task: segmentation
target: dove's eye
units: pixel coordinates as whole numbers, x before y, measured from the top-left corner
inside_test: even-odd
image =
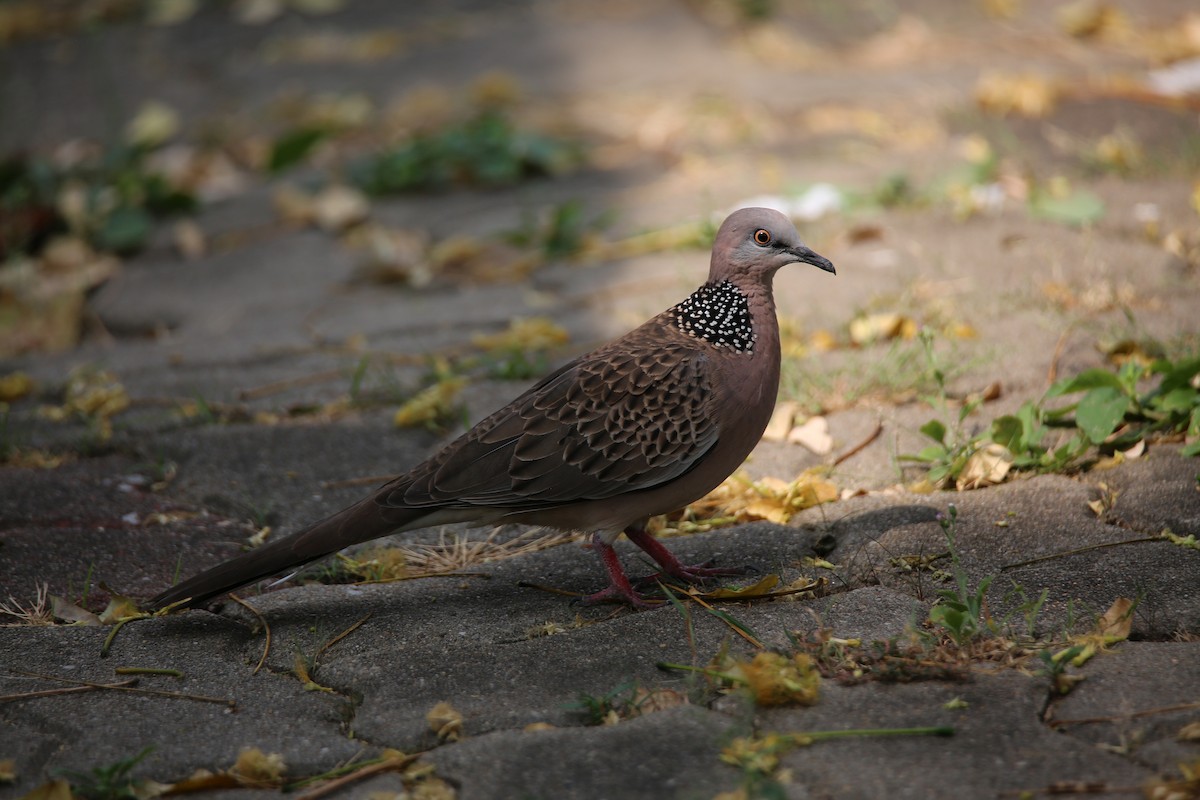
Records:
[[[765,229],[758,229],[753,236],[754,241],[760,246],[764,246],[770,244],[772,240],[772,236],[770,232]]]

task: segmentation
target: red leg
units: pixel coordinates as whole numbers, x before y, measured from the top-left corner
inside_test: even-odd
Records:
[[[626,575],[615,550],[612,545],[604,541],[599,533],[593,535],[591,546],[599,555],[610,580],[610,586],[605,589],[584,598],[583,602],[589,604],[605,602],[623,602],[637,608],[654,608],[656,604],[648,601],[635,591]]]
[[[706,577],[727,576],[743,574],[743,570],[732,568],[711,568],[704,565],[684,565],[660,542],[653,536],[649,534],[640,526],[631,526],[623,531],[629,539],[644,551],[661,566],[664,573],[689,583],[696,582]],[[651,576],[649,580],[653,580],[655,576]]]

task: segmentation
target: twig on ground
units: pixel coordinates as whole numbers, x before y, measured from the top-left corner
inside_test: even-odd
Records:
[[[265,662],[270,650],[272,639],[271,630],[264,615],[258,610],[234,594],[230,593],[229,597],[237,603],[245,608],[257,617],[264,630],[265,636],[264,648],[261,656],[251,675],[257,674]]]

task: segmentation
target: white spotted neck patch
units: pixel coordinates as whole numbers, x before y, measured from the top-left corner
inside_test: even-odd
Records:
[[[757,337],[754,331],[747,296],[729,280],[713,284],[705,284],[686,299],[669,310],[675,325],[682,331],[692,337],[703,340],[716,347],[727,347],[737,352],[752,352]]]

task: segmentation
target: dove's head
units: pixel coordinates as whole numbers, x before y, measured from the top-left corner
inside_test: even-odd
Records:
[[[804,262],[836,275],[833,264],[807,247],[801,240],[795,227],[787,217],[772,209],[756,207],[739,209],[728,216],[719,229],[713,247],[709,282],[728,280],[736,283],[747,278],[768,282],[778,269],[788,264]]]

